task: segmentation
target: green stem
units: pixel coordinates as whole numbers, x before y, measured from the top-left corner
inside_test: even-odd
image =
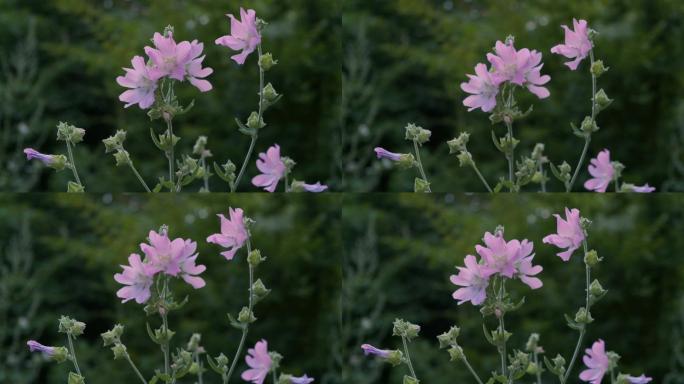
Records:
[[[202,364],[199,358],[199,353],[197,352],[195,352],[195,362],[198,366],[198,384],[203,384],[203,369]]]
[[[68,138],[66,141],[67,150],[71,169],[74,177],[77,183],[81,186],[83,186],[79,177],[74,159],[73,153],[70,140]]]
[[[206,166],[206,161],[204,156],[202,156],[200,160],[201,160],[201,167],[203,168],[204,172],[203,178],[204,186],[204,190],[207,192],[209,192],[209,186],[208,182],[209,178],[208,174],[208,170]]]
[[[174,158],[175,154],[175,149],[173,143],[173,130],[172,119],[168,118],[169,119],[165,119],[167,124],[167,132],[168,144],[170,148],[167,152],[168,163],[169,179],[172,185],[176,183],[174,181],[175,177],[174,173],[175,165],[174,167],[175,162]]]
[[[167,314],[166,303],[166,299],[168,288],[168,277],[164,277],[164,280],[162,296],[162,301],[165,305],[161,314],[163,325],[163,329],[165,340],[164,344],[160,345],[164,356],[164,372],[167,376],[170,370],[169,359],[168,323]]]
[[[125,356],[127,360],[139,378],[143,383],[143,384],[147,384],[147,382],[139,370],[130,357],[128,353],[125,353]]]
[[[272,376],[273,384],[278,384],[277,378],[277,374],[275,369],[273,369],[272,372]]]
[[[585,144],[578,162],[574,173],[570,183],[566,189],[566,192],[570,192],[572,188],[584,161],[591,139],[591,133],[586,133]],[[591,116],[592,122],[595,121],[596,116],[598,112],[597,105],[595,98],[597,85],[596,77],[592,72],[591,76],[592,80],[592,97]],[[593,50],[590,50],[589,54],[590,58],[590,71],[594,63],[594,59]]]
[[[541,368],[539,364],[538,356],[538,352],[535,351],[533,355],[535,365],[537,368],[536,376],[537,384],[542,384],[541,377]]]
[[[464,353],[463,357],[463,361],[466,366],[470,372],[479,384],[483,384],[482,380],[480,378],[468,361]]]
[[[231,189],[231,193],[235,192],[239,184],[246,169],[246,167],[251,157],[257,139],[257,135],[256,132],[252,134],[251,142],[249,148],[242,165],[237,177]],[[263,110],[264,102],[264,97],[263,93],[264,85],[264,71],[259,64],[259,100],[258,117],[257,121],[260,124],[262,120],[264,109]],[[257,47],[259,59],[262,55],[262,48],[260,43]]]
[[[506,122],[506,126],[508,131],[508,135],[510,142],[511,147],[507,154],[506,153],[506,158],[508,163],[509,177],[509,181],[511,185],[509,192],[513,192],[513,184],[514,178],[513,180],[514,170],[514,152],[515,150],[513,146],[513,130],[511,122]]]
[[[133,163],[129,158],[129,165],[131,169],[135,175],[146,191],[146,192],[151,193],[150,189],[136,168]]]
[[[406,354],[406,362],[408,366],[411,376],[416,380],[418,380],[413,367],[412,364],[409,351],[407,342],[405,337],[402,336],[402,340],[405,356]]]
[[[73,343],[72,337],[70,333],[67,333],[68,342],[71,358],[78,375],[82,377],[82,375],[78,364],[74,346]]]
[[[243,328],[242,333],[241,339],[233,359],[231,365],[224,382],[227,383],[231,377],[243,348],[248,333],[249,323],[245,323]],[[253,282],[253,277],[254,273],[253,266],[249,263],[249,302],[248,306],[250,313],[252,312],[254,303],[252,290]],[[246,242],[248,256],[251,252],[251,242],[249,236]]]
[[[428,187],[427,192],[431,193],[432,192],[425,172],[422,163],[420,155],[420,153],[417,141],[414,140],[413,142],[415,154],[416,154],[416,159],[418,166],[419,171],[421,176],[425,181],[428,185]]]
[[[493,191],[492,189],[477,167],[474,161],[472,161],[471,164],[473,169],[486,188],[489,193],[493,193]]]
[[[541,162],[539,165],[539,171],[541,175],[542,178],[541,183],[541,192],[545,193],[546,191],[547,193],[546,184],[546,180],[545,178],[543,165]]]
[[[562,384],[566,383],[568,378],[577,359],[580,351],[583,339],[586,333],[586,328],[587,324],[583,324],[579,334],[578,340],[575,348],[573,354],[572,358],[565,374],[561,382]],[[588,316],[590,313],[590,295],[589,291],[590,283],[590,266],[585,263],[585,276],[586,284],[585,307]],[[583,241],[583,247],[585,255],[588,251],[588,245],[585,237]]]
[[[290,192],[289,189],[289,172],[286,171],[284,175],[284,192],[286,193]]]
[[[575,169],[575,171],[571,180],[566,189],[566,192],[570,192],[578,176],[580,170],[585,158],[588,151],[589,146],[591,139],[591,138],[588,134],[585,138],[585,143],[579,160]]]

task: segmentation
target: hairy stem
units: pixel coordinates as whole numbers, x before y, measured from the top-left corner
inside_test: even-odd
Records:
[[[471,164],[473,169],[486,188],[489,193],[493,193],[493,191],[491,187],[490,186],[477,167],[474,161],[472,161]]]
[[[590,141],[591,141],[591,134],[587,132],[585,139],[585,143],[579,160],[576,167],[575,166],[575,171],[568,187],[566,188],[566,192],[570,192],[577,178],[579,171],[581,168],[587,153]],[[595,99],[597,84],[596,76],[592,72],[591,76],[592,82],[592,96],[591,100],[592,104],[591,109],[591,116],[592,122],[595,121],[596,116],[598,112],[596,100]],[[589,54],[590,58],[590,71],[594,63],[594,59],[593,50],[590,50]]]
[[[405,356],[406,354],[406,362],[409,369],[411,375],[414,379],[418,380],[418,379],[415,373],[410,356],[410,355],[407,342],[405,337],[402,336],[402,340]]]
[[[509,179],[510,184],[511,182],[511,186],[508,192],[513,192],[514,172],[514,158],[515,160],[514,154],[515,148],[514,150],[512,139],[513,141],[513,128],[511,122],[506,122],[506,126],[508,131],[508,136],[511,141],[511,147],[510,151],[506,154],[506,158],[508,163]]]
[[[415,154],[416,154],[416,159],[419,171],[422,178],[424,180],[428,183],[427,192],[431,193],[431,189],[425,172],[422,163],[420,155],[420,153],[417,141],[414,140],[413,142]]]
[[[463,361],[466,366],[475,379],[478,383],[479,384],[483,384],[483,383],[479,376],[472,367],[468,361],[464,353],[463,356]]]
[[[79,177],[74,159],[73,153],[70,140],[68,138],[66,141],[67,150],[71,169],[76,182],[81,186],[83,186]]]
[[[170,370],[169,359],[169,348],[168,333],[169,329],[168,327],[167,310],[168,309],[164,308],[161,314],[163,326],[163,330],[165,337],[165,342],[161,346],[164,358],[164,372],[167,376]],[[166,302],[168,287],[168,277],[165,276],[164,279],[162,296],[162,300],[166,306]]]
[[[71,355],[71,359],[76,370],[78,375],[82,376],[77,360],[76,354],[75,353],[75,349],[73,343],[72,335],[71,334],[67,332],[68,343],[70,355]]]
[[[168,144],[170,148],[167,152],[168,163],[169,181],[174,185],[175,171],[174,173],[175,165],[174,167],[175,162],[174,158],[175,154],[175,149],[173,143],[173,126],[171,117],[166,119],[167,127],[167,132]]]
[[[128,361],[132,368],[135,372],[138,377],[143,383],[143,384],[147,384],[147,382],[144,377],[139,370],[130,357],[128,353],[125,353],[126,360]]]
[[[501,347],[499,351],[501,356],[501,369],[502,375],[506,376],[507,374],[506,358],[507,354],[507,343],[505,335],[505,324],[504,319],[505,313],[500,313],[502,314],[498,317],[499,321],[500,332],[501,332],[503,339]],[[499,302],[502,303],[505,295],[505,279],[503,276],[501,279],[501,285],[499,291]]]
[[[542,384],[541,377],[541,367],[539,366],[538,353],[536,350],[533,355],[534,362],[536,367],[537,367],[536,378],[536,380],[537,384]]]
[[[131,169],[135,175],[146,191],[146,192],[151,193],[150,189],[136,168],[131,160],[129,160],[128,164]]]
[[[578,340],[571,359],[570,363],[564,376],[562,379],[561,383],[566,383],[568,378],[577,359],[581,348],[582,342],[586,333],[587,324],[583,324],[579,332]],[[586,285],[585,306],[587,314],[589,316],[590,306],[590,295],[589,291],[590,283],[590,266],[585,263],[585,275]],[[588,245],[585,237],[583,241],[583,247],[585,255],[588,251]]]

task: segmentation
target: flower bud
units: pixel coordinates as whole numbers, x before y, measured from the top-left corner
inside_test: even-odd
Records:
[[[226,357],[222,352],[220,355],[215,358],[216,362],[219,367],[224,367],[228,365],[229,361],[228,357]]]
[[[403,380],[402,384],[419,384],[419,380],[416,378],[411,376],[405,375],[403,379]]]
[[[266,288],[265,284],[260,280],[262,279],[257,279],[257,281],[253,284],[251,289],[252,293],[257,299],[261,299],[268,295],[269,294],[271,290]]]
[[[207,141],[207,137],[202,135],[198,137],[193,147],[193,154],[200,155],[202,155],[206,149]]]
[[[431,131],[425,129],[410,122],[405,128],[405,139],[416,142],[421,145],[428,141],[431,135]]]
[[[602,61],[603,60],[596,60],[591,66],[591,73],[597,78],[609,70],[609,67],[605,67]]]
[[[269,352],[269,356],[271,359],[271,370],[277,370],[280,366],[280,362],[282,361],[283,357],[281,354],[275,351],[271,351]]]
[[[461,167],[473,165],[473,161],[471,153],[466,151],[462,151],[457,155],[458,161],[459,159],[459,164]]]
[[[114,359],[117,360],[117,359],[126,358],[127,354],[127,348],[121,343],[116,343],[111,349],[114,355]]]
[[[67,384],[85,384],[85,380],[84,380],[83,376],[80,375],[73,372],[70,372],[68,376],[68,379]]]
[[[67,184],[67,193],[84,193],[85,189],[83,185],[77,183],[70,180]]]
[[[278,61],[273,59],[272,54],[270,53],[265,53],[260,56],[258,62],[259,66],[262,70],[267,71],[271,69],[274,66],[278,64]]]
[[[461,132],[458,137],[451,140],[447,141],[449,148],[449,155],[460,151],[465,151],[467,144],[469,140],[469,133],[465,132]]]
[[[283,156],[281,159],[285,166],[286,170],[286,172],[290,173],[296,164],[296,162],[292,159],[290,157]]]
[[[271,102],[275,101],[280,95],[276,92],[275,88],[273,87],[271,83],[269,83],[264,87],[263,92],[263,96],[266,101]]]
[[[401,338],[406,338],[410,340],[417,337],[420,330],[420,326],[413,324],[402,319],[396,319],[393,324],[393,335],[403,337]]]
[[[58,330],[61,333],[66,333],[76,337],[83,334],[86,324],[66,316],[60,316]]]
[[[244,324],[252,323],[257,320],[256,319],[253,312],[247,307],[243,307],[239,313],[238,316],[238,322]]]
[[[605,354],[607,354],[609,362],[609,369],[612,369],[616,368],[621,357],[621,356],[613,351],[609,351]]]
[[[121,143],[119,141],[116,137],[117,136],[111,136],[107,138],[102,140],[105,146],[105,152],[108,153],[112,152],[118,149],[119,148]]]
[[[590,285],[589,290],[590,294],[595,297],[599,297],[604,295],[607,291],[602,287],[599,281],[595,279]]]
[[[104,342],[104,346],[108,346],[118,341],[122,335],[124,330],[124,326],[120,324],[116,324],[112,329],[100,334]]]
[[[596,123],[595,120],[590,117],[591,116],[586,116],[583,121],[581,125],[581,131],[587,134],[595,132],[599,130],[599,128]]]
[[[51,168],[55,169],[56,171],[60,171],[64,169],[65,168],[67,163],[67,159],[66,156],[62,155],[52,155],[52,158],[48,165]]]
[[[570,165],[568,163],[564,161],[559,167],[559,169],[561,173],[561,175],[568,174],[570,173],[572,169]]]
[[[85,130],[74,126],[65,122],[59,122],[57,126],[57,139],[60,141],[67,141],[74,144],[78,143],[82,141],[85,134]]]
[[[587,324],[592,323],[594,319],[592,317],[590,312],[587,312],[586,308],[582,307],[580,307],[575,316],[575,322],[579,324]]]
[[[397,166],[401,169],[409,169],[413,167],[417,164],[415,160],[414,155],[409,153],[410,154],[400,154],[400,158],[397,162]]]
[[[246,125],[249,128],[255,130],[263,128],[265,124],[262,117],[260,120],[259,114],[256,112],[252,112],[248,118]]]
[[[585,264],[589,266],[589,267],[593,267],[597,265],[602,259],[603,258],[599,258],[597,252],[594,250],[590,250],[585,254],[584,259]]]
[[[456,326],[452,326],[448,331],[438,336],[437,336],[440,346],[440,348],[444,348],[448,346],[452,346],[457,345],[457,338],[460,333],[460,328]]]
[[[52,355],[50,357],[52,360],[58,363],[61,363],[67,360],[69,355],[68,349],[65,347],[54,347]]]
[[[603,89],[600,89],[596,94],[594,99],[596,103],[599,108],[599,110],[603,110],[607,108],[613,101],[613,100],[609,98]]]
[[[262,257],[260,251],[261,250],[256,249],[251,251],[248,255],[247,260],[249,264],[253,267],[257,266],[267,258]]]
[[[546,159],[547,160],[543,154],[545,147],[546,146],[542,143],[537,143],[534,148],[531,155],[531,158],[534,159],[539,162],[546,162]]]
[[[525,350],[529,352],[533,352],[537,351],[538,346],[540,338],[540,335],[537,333],[532,333],[528,339],[527,344],[526,342]]]
[[[196,351],[199,347],[199,346],[201,339],[201,335],[198,333],[193,333],[189,341],[188,342],[187,347],[186,349],[190,351]]]
[[[191,374],[195,375],[199,374],[200,370],[200,365],[195,362],[193,362],[190,366],[190,367],[188,371]]]
[[[461,347],[457,345],[454,345],[449,348],[448,352],[450,356],[450,361],[457,361],[464,360],[465,357],[463,351]]]
[[[526,373],[532,375],[536,375],[536,374],[541,372],[541,367],[533,362],[530,362],[527,368],[526,369]]]
[[[425,193],[431,192],[430,191],[430,183],[425,180],[421,178],[415,178],[414,183],[414,192]]]
[[[613,177],[614,179],[618,179],[623,176],[622,175],[622,171],[623,172],[625,168],[624,164],[618,161],[612,161],[611,164],[614,170],[614,174]]]
[[[555,368],[562,368],[564,372],[566,361],[560,354],[556,354],[558,355],[554,358],[552,360],[553,363]]]
[[[387,356],[386,361],[393,366],[397,366],[403,363],[403,353],[399,350],[393,350],[389,352]]]
[[[116,162],[116,166],[123,166],[130,165],[131,163],[130,157],[128,152],[125,150],[119,149],[114,155],[115,160]]]

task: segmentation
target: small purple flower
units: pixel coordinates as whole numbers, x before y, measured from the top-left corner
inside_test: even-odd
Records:
[[[632,189],[632,192],[639,193],[650,193],[655,191],[656,189],[655,187],[651,187],[648,183],[641,186],[634,186],[630,189]]]
[[[34,340],[30,340],[26,343],[30,350],[30,352],[35,352],[37,351],[43,353],[44,355],[48,357],[52,357],[53,356],[55,352],[55,348],[50,346],[45,346]]]
[[[315,378],[311,378],[309,377],[305,374],[304,376],[296,377],[292,376],[291,378],[290,376],[290,382],[293,384],[309,384],[313,382]]]
[[[643,374],[637,377],[635,376],[626,375],[625,377],[630,383],[635,384],[644,384],[648,383],[653,380],[652,379],[651,377],[648,377]]]
[[[44,164],[49,166],[50,164],[51,166],[54,161],[54,155],[44,154],[37,151],[31,148],[27,148],[23,150],[25,151],[24,152],[27,157],[27,161],[28,160],[36,159],[40,161]]]
[[[391,351],[389,350],[385,350],[379,349],[369,344],[363,344],[360,349],[363,349],[365,355],[374,355],[383,358],[388,358]]]
[[[328,186],[324,185],[319,182],[314,183],[316,184],[310,184],[302,183],[302,187],[305,191],[309,192],[316,193],[322,192],[328,189]]]
[[[374,150],[376,154],[378,159],[387,159],[393,161],[399,161],[401,157],[401,154],[388,151],[385,149],[380,147],[376,147]]]

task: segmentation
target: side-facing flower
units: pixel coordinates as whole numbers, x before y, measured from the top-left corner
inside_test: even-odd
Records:
[[[221,224],[221,232],[212,235],[207,238],[207,242],[217,244],[227,249],[229,249],[221,253],[227,260],[232,260],[235,254],[245,243],[249,236],[244,224],[243,210],[239,208],[235,209],[229,208],[229,218],[227,218],[222,214],[216,215],[220,218]]]
[[[226,46],[233,50],[242,52],[231,57],[235,62],[241,65],[245,62],[246,58],[252,53],[261,42],[261,37],[257,27],[256,14],[254,10],[250,9],[246,10],[240,7],[241,20],[237,20],[232,14],[227,14],[231,22],[231,34],[223,36],[215,40],[215,44]]]
[[[568,261],[572,255],[574,251],[580,247],[585,236],[580,224],[580,214],[579,210],[574,208],[570,210],[566,207],[565,210],[565,221],[559,214],[554,214],[557,221],[557,233],[545,236],[542,241],[546,244],[550,244],[566,250],[557,254],[563,261]]]
[[[606,192],[607,189],[615,174],[615,170],[610,159],[610,153],[608,149],[605,149],[600,152],[596,158],[591,159],[590,164],[588,168],[589,172],[593,177],[585,182],[584,187],[589,190],[597,192]]]
[[[314,378],[312,378],[308,377],[305,373],[305,375],[297,377],[294,376],[290,376],[289,379],[292,384],[309,384],[313,382],[314,382]]]
[[[274,192],[280,179],[284,176],[287,167],[281,158],[279,145],[275,144],[269,148],[266,153],[260,153],[256,163],[258,169],[263,173],[252,178],[252,184],[258,187],[262,187],[269,192]]]
[[[202,63],[205,57],[202,53],[203,51],[203,44],[195,40],[190,43],[191,47],[185,63],[185,76],[190,83],[202,92],[210,91],[213,88],[210,82],[203,78],[205,78],[213,73],[213,69],[209,67],[202,68]]]
[[[25,148],[23,151],[29,161],[30,160],[35,159],[43,163],[43,164],[56,170],[61,170],[65,168],[67,161],[65,155],[58,155],[44,154],[39,152],[32,148]]]
[[[123,303],[133,299],[139,304],[145,303],[150,298],[151,294],[150,289],[153,282],[153,273],[150,273],[148,266],[141,261],[140,255],[136,254],[131,254],[128,259],[130,265],[121,265],[123,272],[114,275],[115,281],[126,286],[117,291],[117,297],[122,298]]]
[[[26,343],[29,348],[30,352],[38,352],[42,353],[45,357],[49,358],[59,363],[66,361],[68,357],[68,350],[64,347],[60,347],[46,346],[34,340],[30,340]]]
[[[634,185],[630,187],[631,191],[637,193],[650,193],[655,191],[656,189],[655,187],[651,187],[648,183],[641,186]]]
[[[373,355],[377,356],[381,358],[388,358],[391,351],[389,350],[380,349],[369,344],[362,344],[361,348],[366,356],[369,355]]]
[[[302,183],[301,186],[306,192],[319,193],[327,190],[329,186],[321,184],[320,182],[315,182],[317,183],[313,184]]]
[[[531,288],[536,289],[540,288],[543,284],[541,280],[535,276],[544,270],[540,265],[532,265],[534,256],[533,249],[533,243],[528,241],[526,238],[520,244],[518,254],[514,257],[516,270],[516,275],[520,280]]]
[[[206,270],[206,265],[197,265],[196,262],[198,255],[196,252],[197,243],[186,238],[184,247],[181,253],[179,265],[180,265],[180,276],[186,283],[190,284],[193,288],[198,289],[204,287],[206,284],[203,278],[197,276]]]
[[[465,267],[456,267],[460,272],[456,275],[450,275],[450,281],[454,284],[463,287],[456,290],[452,295],[453,299],[458,300],[458,306],[468,301],[474,305],[478,305],[483,303],[486,297],[486,289],[489,284],[489,278],[484,274],[483,267],[477,263],[475,256],[467,255],[464,260]]]
[[[515,267],[516,258],[519,254],[520,244],[519,240],[513,240],[506,242],[501,233],[493,234],[486,232],[483,239],[486,246],[476,245],[476,252],[481,256],[484,264],[481,269],[486,277],[496,274],[512,279],[516,271],[516,265]]]
[[[241,376],[243,380],[256,384],[263,384],[264,381],[271,368],[272,360],[268,352],[268,346],[267,341],[262,339],[263,340],[257,342],[254,348],[248,349],[248,354],[245,358],[247,365],[251,368],[243,372]]]
[[[496,97],[499,91],[499,88],[485,64],[480,63],[475,66],[475,71],[476,75],[472,75],[468,74],[469,81],[460,84],[461,89],[471,95],[465,98],[463,102],[464,106],[468,107],[468,112],[478,108],[485,112],[490,112],[496,107]]]
[[[131,89],[125,91],[119,96],[119,100],[127,104],[123,107],[127,108],[136,104],[142,109],[147,109],[155,102],[155,92],[157,88],[157,79],[153,79],[150,70],[142,56],[134,56],[131,62],[133,68],[123,68],[126,73],[122,76],[117,77],[116,82],[123,87]]]
[[[401,157],[401,154],[392,152],[380,147],[375,147],[374,150],[378,159],[387,159],[393,161],[399,161]]]
[[[587,368],[587,369],[581,372],[579,376],[582,381],[589,382],[593,384],[600,384],[603,377],[609,368],[609,359],[605,349],[605,344],[603,340],[600,339],[593,343],[592,347],[585,350],[585,354],[583,358],[583,361]]]
[[[551,53],[559,54],[573,60],[564,64],[572,70],[576,70],[581,61],[587,57],[592,48],[592,44],[589,38],[588,31],[588,25],[586,20],[579,20],[573,19],[573,31],[566,25],[561,25],[565,32],[565,40],[564,44],[559,44],[551,48]]]
[[[524,86],[532,93],[541,99],[547,98],[550,94],[547,88],[543,86],[545,84],[549,82],[551,78],[549,75],[541,75],[541,70],[543,66],[541,62],[542,58],[542,54],[535,50],[531,50],[528,61],[523,68],[524,78]]]
[[[186,65],[189,54],[191,50],[191,44],[186,41],[176,43],[171,32],[167,32],[166,36],[156,32],[153,37],[155,48],[149,47],[145,47],[145,53],[149,56],[153,66],[150,70],[150,75],[154,81],[166,76],[181,81],[184,79],[186,72]]]
[[[632,384],[644,384],[648,383],[652,381],[652,377],[648,377],[643,374],[639,376],[624,375],[622,378],[623,378],[627,381]],[[618,380],[618,384],[620,382],[619,378]]]

